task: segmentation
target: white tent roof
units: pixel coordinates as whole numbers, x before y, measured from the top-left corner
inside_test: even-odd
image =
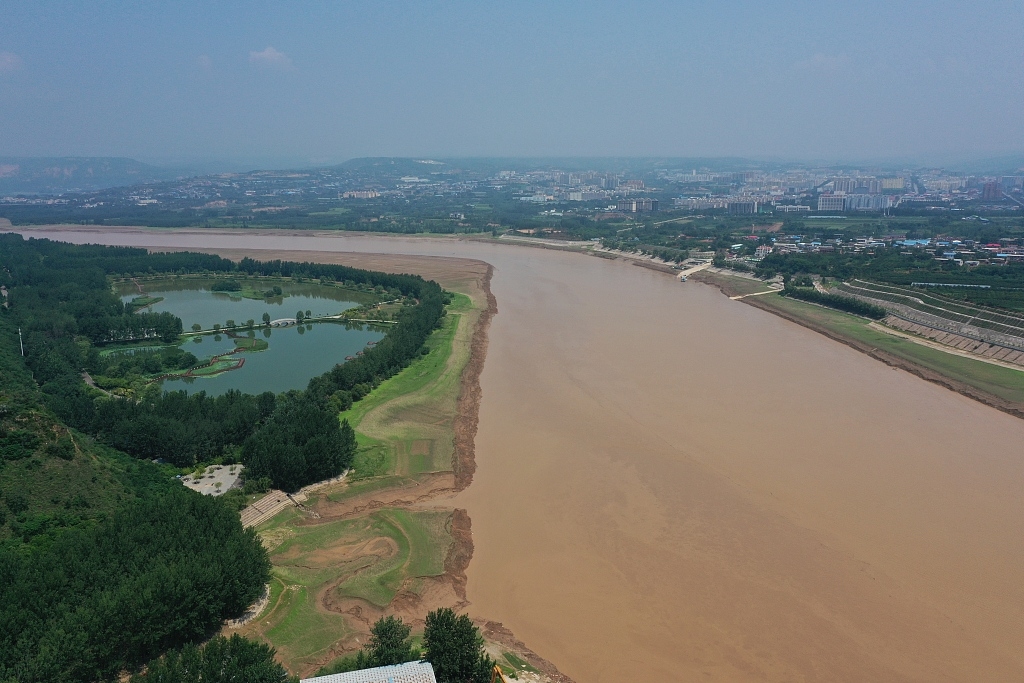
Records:
[[[429,662],[410,662],[400,665],[380,667],[305,679],[300,683],[436,683],[433,668]]]

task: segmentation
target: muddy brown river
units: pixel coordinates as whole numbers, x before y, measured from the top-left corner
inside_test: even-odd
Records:
[[[375,252],[460,256],[485,260],[496,267],[492,288],[498,302],[483,377],[475,481],[455,502],[471,514],[476,550],[468,572],[472,613],[505,623],[521,640],[578,681],[1024,681],[1024,422],[895,369],[805,329],[723,296],[713,288],[629,265],[571,253],[468,241],[351,236],[194,234],[168,231],[140,232],[59,232],[50,236],[68,241],[150,246]]]

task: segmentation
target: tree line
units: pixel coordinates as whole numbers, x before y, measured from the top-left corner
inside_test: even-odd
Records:
[[[852,297],[820,292],[812,288],[795,287],[787,283],[782,292],[784,296],[802,300],[877,320],[885,318],[888,314],[885,308],[856,299]]]

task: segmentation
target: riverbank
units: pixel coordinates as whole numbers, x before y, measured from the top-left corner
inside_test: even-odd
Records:
[[[716,287],[726,295],[805,327],[857,350],[892,367],[906,371],[935,384],[1019,418],[1024,418],[1024,372],[939,348],[936,344],[921,343],[907,335],[891,334],[886,330],[879,330],[876,323],[853,315],[769,293],[764,296],[753,296],[749,294],[770,291],[768,287],[757,281],[721,273],[703,271],[692,278]]]
[[[168,249],[260,249],[265,258],[334,258],[344,252],[472,259],[495,266],[491,287],[502,308],[489,327],[473,485],[443,501],[472,517],[473,557],[466,571],[470,615],[502,622],[521,639],[576,680],[669,681],[679,680],[854,681],[1022,680],[1024,635],[1017,606],[1024,601],[1023,471],[1018,453],[1024,422],[880,362],[802,326],[730,301],[712,288],[685,284],[622,260],[461,239],[292,234],[81,230],[52,234],[61,239]]]

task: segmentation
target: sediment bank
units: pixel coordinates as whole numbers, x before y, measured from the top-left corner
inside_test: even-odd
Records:
[[[480,313],[471,341],[470,357],[460,379],[460,390],[457,413],[454,424],[455,442],[454,446],[453,467],[456,491],[461,491],[471,484],[476,467],[475,456],[475,438],[478,426],[480,404],[482,396],[480,377],[485,363],[488,340],[488,332],[491,320],[497,313],[497,302],[490,287],[494,267],[489,265],[483,283],[483,288],[486,298],[486,306]]]

